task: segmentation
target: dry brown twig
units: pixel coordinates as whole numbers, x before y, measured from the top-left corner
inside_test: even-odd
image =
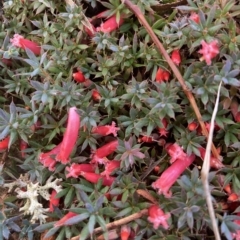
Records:
[[[218,108],[219,99],[221,86],[222,82],[221,81],[218,90],[217,97],[214,109],[212,116],[211,121],[209,136],[206,149],[206,153],[205,155],[201,173],[201,177],[204,189],[207,204],[210,217],[212,224],[213,230],[215,237],[216,240],[221,240],[218,228],[215,217],[215,213],[212,201],[212,198],[208,180],[209,174],[210,165],[211,149],[211,145],[213,137],[214,123],[216,116]]]
[[[189,90],[180,72],[169,56],[167,52],[164,48],[162,44],[159,40],[158,38],[153,31],[151,27],[146,20],[144,16],[138,6],[133,4],[130,0],[121,0],[123,4],[125,4],[136,16],[140,22],[144,27],[152,39],[158,50],[163,56],[169,65],[182,87],[184,92],[189,100],[195,113],[201,127],[203,134],[207,139],[208,137],[208,132],[202,119],[201,113],[200,112],[193,95]],[[216,148],[212,142],[211,147],[211,149],[214,156],[215,157],[219,159],[219,155]]]
[[[105,226],[107,230],[114,228],[116,228],[128,223],[136,219],[138,219],[147,214],[148,213],[148,209],[144,209],[137,213],[135,213],[129,216],[115,221],[110,223],[106,224],[106,226]],[[103,229],[101,227],[97,227],[99,228],[94,229],[93,234],[97,234],[103,232]],[[71,240],[79,240],[80,236],[76,236],[70,239]]]

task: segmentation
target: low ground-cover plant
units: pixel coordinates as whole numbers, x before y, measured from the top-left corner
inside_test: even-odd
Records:
[[[205,131],[209,129],[219,83],[223,82],[220,93],[220,100],[214,127],[213,152],[211,156],[209,182],[219,229],[223,239],[240,239],[239,195],[240,188],[239,175],[239,137],[240,131],[239,82],[239,7],[237,1],[188,0],[186,4],[164,14],[159,12],[159,1],[132,1],[141,11],[184,78],[188,92],[193,93],[205,127],[201,126],[189,99],[168,63],[158,51],[146,29],[122,1],[98,1],[92,0],[40,1],[12,0],[3,2],[0,29],[1,58],[0,91],[0,148],[3,160],[0,179],[4,194],[1,201],[1,238],[9,239],[13,236],[23,239],[38,239],[52,237],[56,239],[112,239],[205,239],[214,238],[200,175],[200,171],[205,154],[207,141]]]

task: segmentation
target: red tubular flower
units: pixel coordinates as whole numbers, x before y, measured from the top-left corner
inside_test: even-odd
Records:
[[[101,26],[96,29],[98,31],[100,31],[105,33],[109,33],[115,30],[121,26],[124,22],[123,16],[122,18],[121,16],[119,22],[117,22],[116,15],[114,15],[112,16],[100,25]]]
[[[171,157],[170,162],[171,164],[177,160],[177,159],[184,160],[187,156],[187,155],[180,146],[176,143],[172,144],[167,144],[166,146],[166,150]]]
[[[21,157],[24,158],[26,157],[26,153],[24,151],[28,146],[28,145],[25,141],[21,139],[20,141],[20,145]]]
[[[156,82],[168,81],[170,76],[170,73],[168,71],[164,70],[161,68],[159,68],[156,74]]]
[[[105,166],[105,171],[101,173],[102,176],[106,176],[107,180],[111,174],[117,169],[120,167],[121,162],[117,160],[112,160],[108,162]]]
[[[71,107],[68,114],[68,119],[67,126],[66,130],[64,134],[63,141],[62,141],[60,150],[56,157],[57,162],[58,161],[61,161],[61,163],[65,164],[69,161],[69,157],[76,143],[78,137],[78,133],[80,126],[80,117],[78,113],[76,112],[77,108],[75,107]]]
[[[171,193],[169,190],[171,187],[176,181],[180,176],[186,169],[188,167],[191,165],[195,158],[195,155],[193,154],[189,156],[185,155],[187,156],[183,159],[180,158],[178,159],[169,167],[163,172],[159,179],[152,183],[152,187],[155,189],[158,189],[158,193],[160,194],[164,194],[166,198],[167,197],[171,197]]]
[[[0,153],[6,151],[8,149],[8,145],[9,143],[10,137],[7,137],[2,140],[0,140]]]
[[[131,232],[131,228],[127,225],[123,225],[121,228],[121,230],[120,234],[121,240],[128,240],[130,236]]]
[[[65,176],[68,178],[70,177],[77,178],[79,177],[82,171],[85,172],[95,172],[95,168],[97,168],[92,164],[79,164],[73,163],[70,167],[66,167],[66,169],[68,172],[69,173]]]
[[[59,227],[65,225],[65,222],[71,218],[78,215],[79,214],[77,214],[73,212],[70,212],[68,213],[62,218],[54,224],[54,227]]]
[[[74,80],[77,82],[82,83],[86,81],[86,79],[84,75],[81,71],[77,71],[79,72],[73,73],[73,75],[72,75]]]
[[[194,121],[188,124],[188,129],[191,131],[195,131],[198,127],[199,126],[198,123],[197,123]]]
[[[205,60],[207,64],[207,65],[211,65],[211,60],[219,54],[218,40],[214,40],[209,43],[207,43],[203,40],[201,41],[202,47],[202,49],[197,52],[203,55],[200,59],[200,61]]]
[[[92,157],[91,163],[97,163],[104,164],[108,162],[108,159],[107,161],[106,156],[110,155],[112,153],[117,149],[118,145],[118,140],[114,140],[104,145],[96,150]]]
[[[52,172],[55,171],[55,167],[57,163],[50,155],[48,156],[47,156],[42,160],[39,159],[39,163],[40,161],[43,165],[43,166],[48,168],[48,170]],[[43,153],[42,154],[46,154],[44,153]],[[39,155],[41,156],[41,154]]]
[[[24,39],[24,37],[18,34],[15,34],[13,38],[11,40],[10,38],[10,43],[11,41],[12,45],[23,49],[29,49],[36,55],[40,55],[41,51],[41,47],[38,44],[27,39]]]
[[[181,57],[180,53],[178,49],[177,49],[173,51],[171,55],[171,58],[174,63],[175,63],[178,67],[181,62]]]
[[[101,100],[101,96],[99,92],[97,91],[99,90],[93,89],[92,94],[92,99],[97,102]]]
[[[153,205],[149,207],[148,212],[148,221],[152,223],[153,223],[153,225],[154,229],[158,229],[161,224],[164,227],[162,228],[168,229],[169,227],[167,220],[171,217],[170,213],[167,213],[165,214],[162,209],[158,206],[157,205]]]
[[[220,169],[224,167],[223,163],[218,159],[212,156],[210,158],[210,167],[217,169]],[[198,149],[200,152],[201,158],[204,159],[206,151],[204,148],[198,148]]]
[[[161,138],[162,135],[163,136],[167,137],[168,133],[167,129],[168,123],[167,119],[165,118],[164,118],[160,121],[162,121],[163,127],[159,127],[158,130]]]
[[[61,147],[61,143],[55,147],[50,151],[46,153],[42,153],[40,154],[38,159],[40,163],[41,163],[46,167],[48,167],[49,171],[54,171],[55,169],[56,162],[54,158],[52,157],[55,155],[59,153]]]
[[[198,24],[200,21],[199,15],[197,13],[193,12],[191,12],[191,14],[189,18],[190,19]]]
[[[115,179],[115,177],[107,177],[109,178],[99,175],[101,174],[98,174],[90,172],[83,172],[83,171],[79,174],[83,177],[88,181],[95,184],[101,179],[102,179],[102,185],[105,186],[111,186]]]
[[[121,128],[116,127],[116,123],[114,122],[112,122],[112,125],[99,126],[95,127],[92,129],[92,133],[99,134],[103,136],[106,136],[112,134],[116,137],[117,135],[117,131],[121,130],[119,129]]]
[[[51,195],[49,201],[49,211],[52,212],[54,211],[54,207],[58,207],[59,206],[60,198],[56,198],[57,192],[53,189],[51,193]]]

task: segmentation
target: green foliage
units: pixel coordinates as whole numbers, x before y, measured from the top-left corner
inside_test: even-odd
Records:
[[[0,239],[10,239],[10,235],[17,232],[19,239],[40,239],[40,234],[47,230],[46,238],[54,235],[55,239],[68,239],[81,234],[81,239],[96,238],[94,229],[99,227],[103,229],[105,239],[109,238],[105,225],[138,212],[149,207],[154,202],[137,190],[143,190],[151,195],[165,213],[169,212],[171,216],[167,230],[161,226],[155,230],[145,215],[128,223],[136,239],[177,239],[214,238],[199,172],[202,163],[200,149],[206,147],[206,140],[199,126],[193,131],[187,127],[190,123],[197,122],[196,117],[185,93],[163,57],[157,50],[145,28],[125,5],[121,0],[98,1],[94,0],[56,1],[43,0],[39,1],[11,0],[3,3],[0,25],[0,141],[9,137],[8,147],[9,151],[0,155],[6,164],[0,166],[0,185],[17,178],[22,174],[28,173],[32,182],[44,185],[49,176],[62,179],[62,189],[56,196],[62,200],[52,213],[47,213],[51,222],[40,225],[31,221],[31,215],[24,216],[18,211],[25,203],[16,200],[15,193],[11,192],[1,203],[0,222]],[[217,172],[211,169],[210,177],[211,191],[216,203],[215,209],[219,227],[223,238],[233,239],[232,234],[239,229],[239,218],[227,199],[229,194],[223,190],[228,183],[237,196],[240,190],[239,151],[240,124],[239,111],[240,38],[238,34],[239,8],[236,1],[229,1],[223,6],[214,0],[196,1],[188,0],[186,6],[179,6],[168,15],[151,9],[176,1],[132,0],[140,9],[169,54],[174,50],[180,50],[181,62],[178,67],[187,85],[186,91],[192,92],[205,124],[209,124],[215,104],[219,82],[223,82],[213,139],[214,145],[220,148],[225,167]],[[111,173],[116,178],[111,186],[104,186],[102,178],[94,184],[82,178],[66,178],[67,169],[72,164],[88,164],[98,149],[117,137],[94,134],[94,129],[98,126],[110,125],[113,121],[121,129],[117,132],[118,148],[106,158],[121,161],[120,166]],[[171,187],[173,195],[170,199],[152,190],[151,185],[170,165],[165,146],[169,143],[177,143],[187,155],[196,154],[196,160]],[[66,129],[68,109],[75,106],[81,119],[79,137],[66,166],[57,161],[55,170],[51,173],[39,160],[39,153],[50,151],[62,141]],[[219,52],[208,66],[199,52],[202,40],[209,42],[217,39]],[[36,55],[31,49],[14,46],[11,40],[15,34],[19,34],[41,46],[41,55]],[[111,32],[97,32],[90,37],[88,31],[92,24],[97,28],[106,21],[115,16],[118,25],[124,17],[124,23]],[[61,227],[54,227],[55,221],[62,219],[69,211],[79,214],[70,219]],[[169,81],[156,81],[159,67],[170,72]],[[79,71],[83,73],[86,81],[80,83],[74,80],[73,74]],[[101,175],[107,166],[99,164],[94,171]],[[29,146],[20,153],[19,144],[22,140]],[[190,17],[193,12],[199,15],[199,23]],[[49,202],[38,197],[39,202],[47,208]],[[227,203],[229,208],[224,210],[219,202]],[[100,97],[96,100],[93,96],[94,91],[98,92]],[[120,228],[116,228],[116,234],[120,237]],[[161,133],[161,129],[167,131],[166,136]],[[52,161],[56,154],[51,154]]]

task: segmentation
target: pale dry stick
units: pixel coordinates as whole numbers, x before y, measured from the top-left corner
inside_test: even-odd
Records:
[[[164,48],[162,44],[159,40],[158,38],[153,31],[151,27],[146,20],[144,16],[138,6],[133,4],[130,0],[121,0],[121,2],[127,6],[137,17],[140,22],[144,27],[152,39],[156,46],[159,52],[163,55],[182,87],[185,94],[189,100],[195,113],[201,127],[203,134],[207,139],[208,137],[208,132],[202,119],[201,113],[200,112],[193,95],[189,90],[180,72],[169,56],[167,52]],[[211,146],[212,152],[214,156],[215,157],[219,159],[219,155],[216,148],[212,142]]]
[[[138,219],[147,214],[148,213],[148,209],[144,209],[137,213],[135,213],[129,216],[113,222],[106,224],[106,226],[105,226],[107,230],[114,228],[116,228],[123,225],[128,223],[136,219]],[[102,232],[104,231],[103,228],[99,227],[95,229],[94,228],[93,234],[97,234]],[[79,240],[80,236],[79,234],[78,236],[73,237],[69,240]]]
[[[212,224],[213,230],[215,237],[216,240],[221,240],[218,228],[215,217],[215,214],[213,206],[211,194],[208,180],[209,174],[210,164],[211,148],[212,138],[213,140],[214,123],[216,116],[218,108],[220,93],[222,82],[220,82],[218,90],[217,97],[214,109],[212,116],[211,121],[209,136],[206,149],[206,152],[201,172],[201,177],[204,189],[207,204],[210,217]]]
[[[139,189],[135,191],[139,194],[139,195],[143,197],[149,201],[154,204],[158,204],[157,198],[156,200],[147,190],[141,189]]]

